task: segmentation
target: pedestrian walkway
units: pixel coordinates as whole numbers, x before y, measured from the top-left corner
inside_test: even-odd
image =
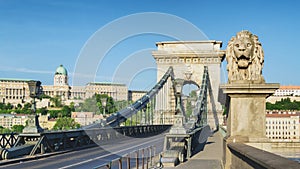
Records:
[[[208,138],[204,147],[202,151],[198,152],[185,162],[175,167],[177,169],[223,169],[222,159],[223,157],[223,138],[220,132],[215,132],[212,136],[208,137]]]

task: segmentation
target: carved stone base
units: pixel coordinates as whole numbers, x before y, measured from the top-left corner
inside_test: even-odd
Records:
[[[227,94],[230,98],[229,112],[227,128],[227,137],[231,140],[237,142],[264,142],[268,141],[266,134],[266,120],[265,116],[266,104],[266,97],[267,97],[275,92],[275,90],[279,88],[279,84],[254,84],[247,83],[243,84],[230,84],[222,85],[223,92]]]
[[[28,123],[28,125],[23,129],[23,133],[40,133],[44,131],[45,130],[41,128],[38,121],[38,115],[33,115],[35,116],[29,116]]]
[[[185,128],[184,127],[184,116],[182,115],[174,115],[174,124],[171,128],[169,132],[171,134],[186,134],[187,132]]]

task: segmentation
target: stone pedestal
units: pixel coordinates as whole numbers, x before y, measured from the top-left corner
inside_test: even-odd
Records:
[[[40,116],[36,115],[31,115],[33,116],[29,116],[28,123],[28,125],[23,129],[23,133],[40,133],[44,131],[40,126],[39,124],[38,117]]]
[[[266,98],[275,92],[275,90],[279,88],[279,84],[271,84],[267,83],[259,84],[243,83],[245,84],[231,84],[221,85],[223,92],[227,94],[230,98],[229,112],[227,128],[227,141],[240,142],[263,142],[267,141],[266,132],[266,122],[265,118],[266,102]]]
[[[169,132],[171,134],[186,134],[187,132],[185,128],[184,127],[184,119],[185,119],[183,115],[174,115],[174,123]]]
[[[249,143],[257,143],[268,142],[268,138],[266,136],[266,119],[265,115],[266,105],[266,98],[271,95],[279,88],[279,84],[272,84],[264,83],[260,84],[244,83],[230,84],[221,85],[220,87],[230,98],[228,119],[227,120],[227,135],[224,140],[224,151],[226,159],[225,167],[226,169],[231,168],[232,158],[231,152],[227,146],[228,143],[236,142]]]

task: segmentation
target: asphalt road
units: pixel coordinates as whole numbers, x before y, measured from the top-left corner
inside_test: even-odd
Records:
[[[159,135],[145,138],[129,138],[125,140],[120,140],[116,142],[112,142],[108,144],[94,147],[80,150],[73,151],[66,153],[38,159],[20,162],[19,163],[11,164],[0,166],[0,168],[11,169],[65,169],[69,168],[76,169],[84,169],[93,168],[99,166],[119,157],[139,149],[154,145],[156,148],[156,153],[162,152],[163,146],[163,142],[164,138],[163,133]]]

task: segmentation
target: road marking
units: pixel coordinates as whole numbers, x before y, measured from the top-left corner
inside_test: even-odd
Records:
[[[80,162],[76,163],[66,166],[59,168],[60,169],[64,169],[72,167],[86,163],[91,162],[91,161],[99,159],[112,155],[113,154],[108,154],[104,155],[94,158]],[[145,144],[161,139],[162,138],[156,138],[158,139],[148,141],[140,144],[133,147],[129,147],[125,149],[120,150],[115,152],[111,152],[115,154],[117,153],[121,153],[119,152],[125,151],[131,149],[135,147],[138,147]]]

